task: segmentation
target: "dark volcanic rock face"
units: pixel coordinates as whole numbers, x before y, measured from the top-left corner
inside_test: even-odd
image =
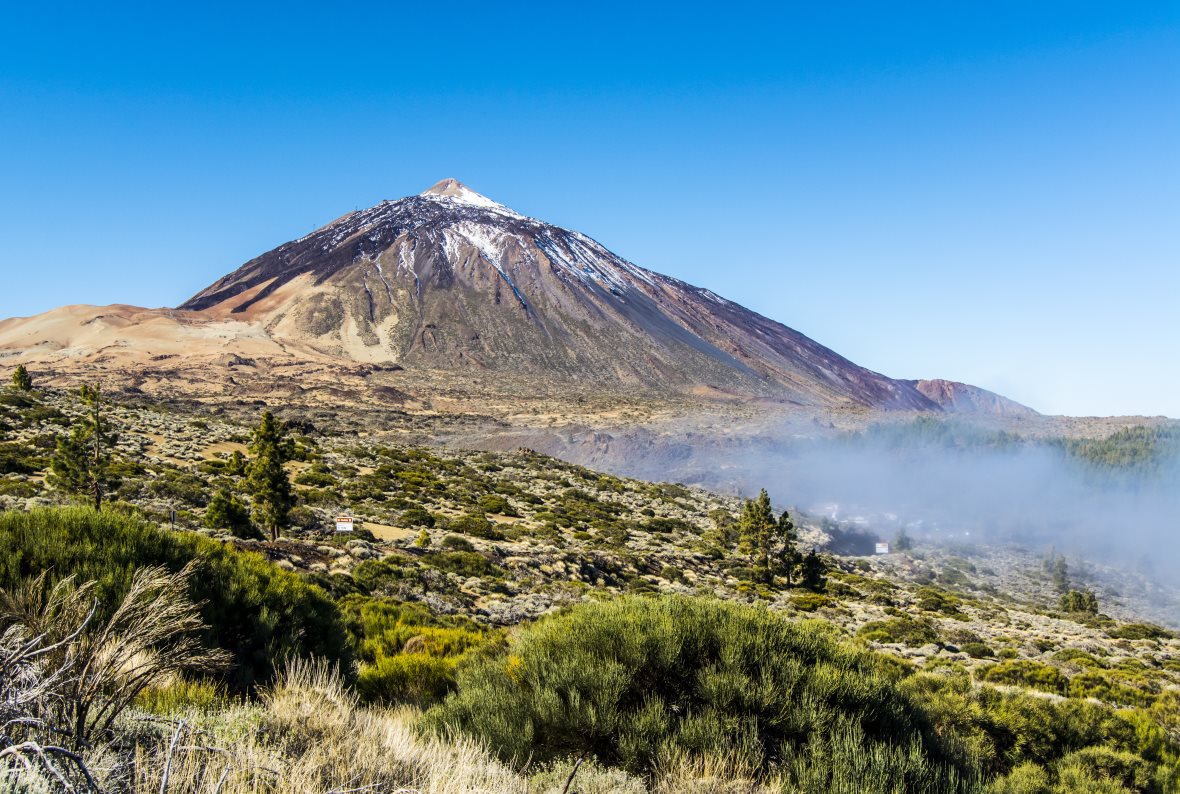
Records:
[[[362,360],[446,370],[503,371],[609,387],[618,385],[668,393],[700,392],[764,397],[821,406],[854,405],[939,411],[939,406],[911,383],[896,381],[858,366],[795,331],[707,291],[633,265],[582,234],[524,217],[448,179],[422,194],[351,213],[301,239],[283,245],[251,261],[192,298],[180,308],[260,320],[273,338],[295,340],[330,354]]]

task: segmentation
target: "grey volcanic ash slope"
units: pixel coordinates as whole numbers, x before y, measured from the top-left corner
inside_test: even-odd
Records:
[[[584,235],[525,217],[449,179],[420,194],[349,214],[306,236],[261,255],[191,298],[180,309],[261,322],[273,338],[294,340],[327,354],[364,361],[446,370],[479,369],[676,393],[703,388],[744,395],[760,395],[818,406],[857,405],[937,411],[942,407],[909,382],[896,381],[856,365],[797,332],[709,292],[631,264]]]

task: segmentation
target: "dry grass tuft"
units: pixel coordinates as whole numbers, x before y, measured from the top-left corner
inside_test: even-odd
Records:
[[[138,739],[131,775],[123,781],[109,780],[109,788],[139,794],[174,791],[234,794],[249,792],[419,792],[434,794],[525,792],[524,780],[473,743],[423,738],[416,730],[417,712],[407,709],[389,711],[361,709],[334,669],[322,662],[293,661],[271,691],[257,704],[236,704],[221,711],[166,721],[130,715],[126,720],[148,728]]]

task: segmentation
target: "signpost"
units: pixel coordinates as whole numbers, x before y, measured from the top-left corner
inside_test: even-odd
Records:
[[[354,527],[354,519],[350,516],[337,516],[335,525],[336,527],[336,532],[352,532]]]
[[[884,555],[890,553],[890,547],[888,542],[877,542],[875,545],[875,553],[878,555]]]

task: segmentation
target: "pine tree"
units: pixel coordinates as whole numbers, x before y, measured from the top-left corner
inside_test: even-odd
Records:
[[[812,549],[803,559],[801,565],[800,583],[802,587],[815,592],[821,592],[826,585],[825,574],[826,567],[821,557]]]
[[[798,560],[795,544],[795,527],[789,513],[785,511],[775,520],[767,491],[763,488],[756,499],[745,501],[737,526],[738,545],[741,552],[749,556],[750,562],[757,572],[768,581],[772,581],[776,573],[783,573],[789,586],[792,582],[792,571]]]
[[[240,450],[234,450],[226,461],[224,470],[227,475],[238,477],[246,474],[248,470],[248,462],[243,454]]]
[[[33,387],[33,381],[25,366],[21,364],[16,367],[11,379],[13,387],[21,391],[31,391]]]
[[[289,478],[283,466],[291,454],[291,445],[282,425],[270,411],[264,411],[259,428],[254,432],[250,452],[252,457],[247,480],[253,505],[255,521],[269,530],[272,541],[277,539],[280,528],[286,523],[288,514],[294,503],[294,498]]]
[[[903,527],[898,533],[893,542],[893,550],[900,552],[905,552],[911,550],[913,547],[913,542]]]
[[[87,408],[85,415],[74,424],[69,434],[58,437],[55,452],[51,461],[48,481],[55,487],[73,494],[86,494],[92,499],[95,510],[100,510],[105,492],[110,484],[109,469],[112,449],[117,442],[117,437],[104,413],[105,402],[98,387],[83,385],[78,392]]]
[[[798,553],[795,547],[797,538],[795,526],[787,511],[782,511],[776,526],[777,539],[780,545],[779,555],[780,565],[789,587],[792,583],[792,576],[793,570],[798,561]]]
[[[1067,612],[1097,614],[1099,610],[1097,598],[1091,590],[1080,591],[1071,589],[1060,597],[1058,604],[1061,610]]]
[[[1087,589],[1083,594],[1083,603],[1082,601],[1083,610],[1091,614],[1098,614],[1099,610],[1099,604],[1096,596],[1091,590]]]
[[[771,560],[774,550],[774,540],[776,532],[776,525],[767,491],[763,488],[756,499],[748,500],[744,503],[738,523],[739,549],[749,557],[751,565],[766,577],[771,575]]]
[[[722,553],[730,551],[739,540],[737,526],[732,515],[728,510],[721,508],[716,508],[709,511],[708,515],[713,523],[713,528],[704,534],[704,540],[713,545]]]
[[[1052,561],[1050,569],[1052,581],[1057,591],[1063,594],[1069,591],[1070,587],[1070,583],[1068,571],[1068,566],[1063,556],[1058,556]]]
[[[249,510],[239,497],[231,492],[228,488],[223,487],[215,493],[206,510],[205,517],[205,523],[207,527],[217,529],[227,529],[235,536],[241,538],[253,538],[262,536],[251,524]]]

